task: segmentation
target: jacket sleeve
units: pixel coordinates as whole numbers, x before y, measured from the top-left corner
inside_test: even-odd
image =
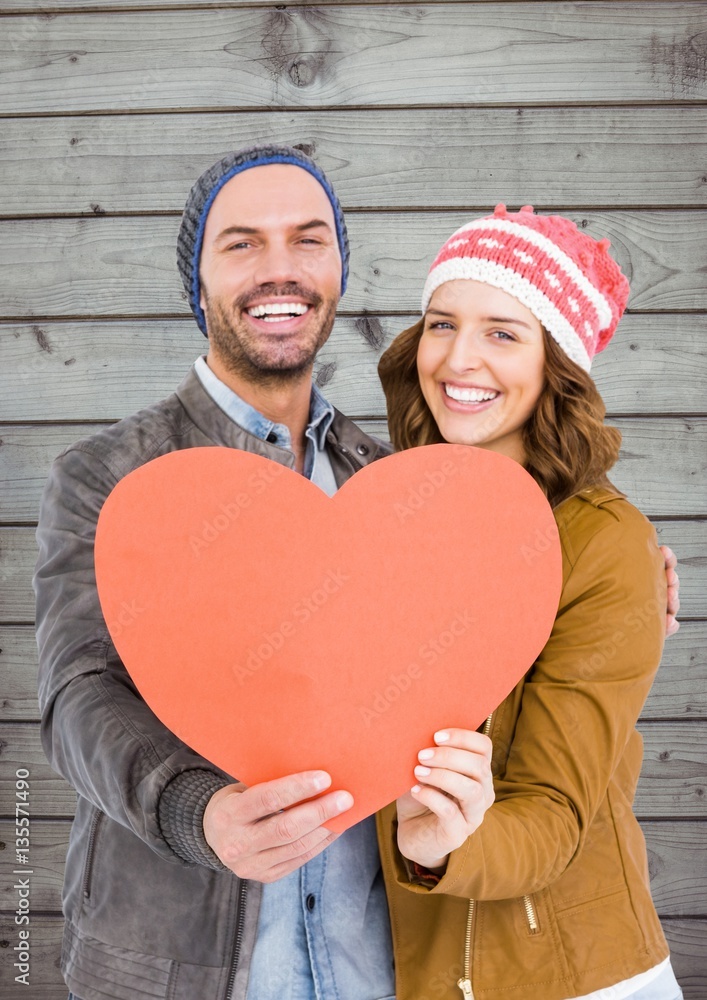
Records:
[[[597,509],[583,502],[579,517],[591,516],[597,524],[578,553],[572,550],[572,526],[559,528],[563,547],[564,582],[558,615],[548,642],[524,684],[520,710],[509,747],[494,747],[504,761],[494,780],[496,798],[479,828],[450,857],[444,876],[435,884],[421,884],[393,843],[397,882],[412,891],[449,894],[482,900],[511,898],[539,891],[557,880],[584,845],[591,822],[606,794],[608,785],[631,741],[636,744],[631,751],[640,753],[641,737],[634,729],[660,661],[664,635],[665,583],[663,565],[651,524],[625,500],[616,500]]]
[[[188,748],[157,719],[138,694],[113,645],[99,605],[94,570],[94,542],[97,520],[104,501],[120,476],[109,470],[88,444],[70,449],[55,461],[42,500],[37,536],[39,552],[34,581],[39,659],[39,697],[42,720],[41,732],[44,749],[52,765],[79,793],[109,817],[129,828],[163,857],[174,862],[200,863],[221,871],[223,867],[204,839],[201,819],[210,795],[233,780]]]

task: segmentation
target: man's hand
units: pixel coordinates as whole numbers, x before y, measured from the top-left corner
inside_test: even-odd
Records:
[[[680,608],[679,591],[679,579],[676,569],[678,559],[669,547],[664,545],[659,547],[664,557],[666,574],[667,590],[666,638],[672,636],[678,631],[680,626],[676,619]]]
[[[269,884],[299,868],[339,837],[321,825],[353,806],[353,797],[346,791],[332,792],[313,801],[304,801],[320,793],[332,783],[327,772],[308,771],[248,787],[241,784],[228,785],[215,793],[207,804],[203,819],[204,834],[209,845],[223,863],[239,877]]]
[[[420,763],[414,770],[419,782],[411,791],[397,800],[398,826],[398,846],[404,857],[430,870],[443,869],[450,852],[458,848],[480,824],[486,811],[495,800],[491,770],[491,741],[481,733],[460,729],[450,729],[435,735],[436,747],[423,749],[418,756]]]

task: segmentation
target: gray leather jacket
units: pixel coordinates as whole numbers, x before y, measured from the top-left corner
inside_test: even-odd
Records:
[[[37,631],[40,659],[39,686],[43,745],[52,766],[74,786],[79,796],[67,856],[63,903],[66,921],[61,965],[70,990],[83,1000],[145,996],[175,1000],[244,1000],[249,958],[256,929],[261,885],[240,880],[225,869],[203,839],[202,819],[205,805],[215,790],[234,780],[191,750],[159,722],[139,696],[113,646],[98,604],[93,565],[93,544],[97,519],[104,501],[117,482],[135,468],[167,452],[198,446],[224,446],[256,453],[293,468],[293,453],[262,441],[232,422],[211,400],[192,369],[174,395],[70,447],[55,461],[44,494],[37,533],[39,555],[34,582],[37,601]],[[390,448],[366,435],[337,410],[326,442],[338,485],[364,465],[387,454]]]

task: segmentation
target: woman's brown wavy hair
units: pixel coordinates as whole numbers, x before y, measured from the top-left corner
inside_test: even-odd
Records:
[[[591,377],[569,358],[543,328],[545,352],[545,384],[535,409],[523,429],[523,440],[526,457],[525,467],[541,487],[552,507],[588,487],[610,485],[606,472],[617,462],[622,436],[617,429],[604,424],[605,405]],[[378,372],[386,397],[391,440],[397,450],[444,441],[420,388],[417,369],[417,349],[424,326],[424,318],[399,335],[381,357]]]

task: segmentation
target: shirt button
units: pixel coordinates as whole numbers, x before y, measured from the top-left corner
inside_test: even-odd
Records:
[[[266,441],[273,444],[277,442],[277,437],[276,432],[273,431],[269,432],[267,436]]]
[[[314,910],[316,903],[316,899],[313,894],[309,894],[306,898],[306,906],[309,912]]]
[[[368,454],[369,450],[368,446],[364,444],[359,444],[356,449],[359,454],[364,455]]]

